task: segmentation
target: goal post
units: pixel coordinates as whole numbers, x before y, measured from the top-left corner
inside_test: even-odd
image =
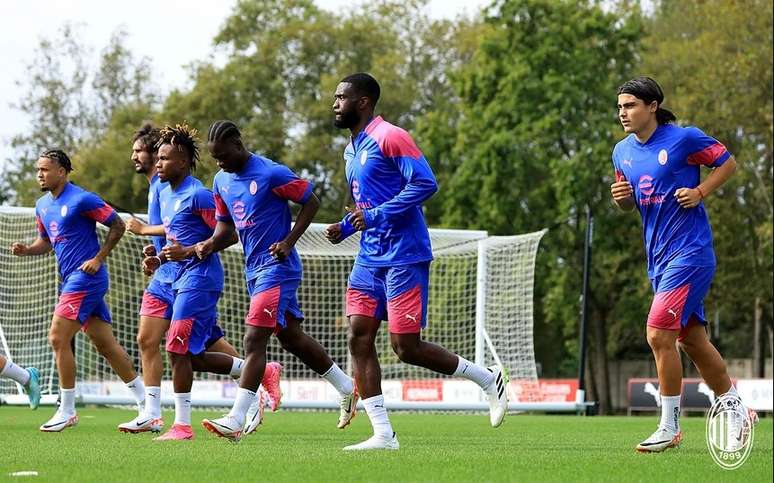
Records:
[[[535,259],[540,240],[546,231],[506,237],[490,236],[485,231],[430,229],[434,260],[431,265],[427,328],[422,337],[442,345],[468,359],[487,365],[500,361],[521,390],[518,394],[511,392],[510,410],[577,411],[583,403],[547,403],[541,400],[537,380],[532,327]],[[14,257],[8,248],[15,241],[30,242],[36,235],[33,208],[0,207],[0,324],[0,351],[22,366],[37,366],[42,374],[43,403],[55,401],[58,383],[53,355],[47,341],[47,333],[57,296],[58,277],[53,254],[35,257]],[[358,234],[334,246],[324,238],[324,224],[312,224],[297,245],[304,267],[304,277],[298,293],[306,332],[320,342],[340,367],[351,373],[345,306],[347,279],[359,247]],[[377,347],[383,372],[383,391],[388,409],[483,410],[489,408],[478,386],[470,382],[401,363],[391,349],[386,323],[377,337]],[[114,333],[139,369],[139,352],[136,342],[138,313],[147,278],[140,272],[141,252],[148,239],[127,233],[109,257],[110,288],[105,298],[112,312]],[[338,396],[334,388],[286,351],[272,337],[267,358],[282,363],[283,408],[338,408]],[[75,396],[79,402],[98,404],[134,404],[128,391],[83,335],[76,336],[77,383]],[[221,253],[226,278],[218,309],[218,321],[231,344],[240,352],[249,300],[245,287],[241,247],[237,245]],[[227,376],[196,373],[193,391],[193,404],[208,406],[230,406],[236,393],[236,382]],[[9,404],[27,403],[17,386],[6,379],[0,379],[0,399]],[[162,385],[163,403],[172,404],[170,364],[166,363]],[[100,226],[101,238],[107,231]]]

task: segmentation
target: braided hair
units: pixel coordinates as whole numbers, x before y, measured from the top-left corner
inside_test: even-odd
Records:
[[[198,131],[184,123],[182,124],[177,124],[173,127],[168,125],[161,129],[158,140],[155,146],[157,149],[164,144],[169,144],[175,147],[179,151],[183,152],[188,156],[192,169],[196,169],[196,162],[199,158],[198,135]]]
[[[220,142],[234,138],[241,138],[241,133],[235,123],[229,120],[218,120],[211,125],[208,132],[208,142]]]
[[[63,151],[58,149],[53,149],[44,151],[39,157],[48,159],[56,161],[61,167],[65,169],[66,173],[69,173],[73,170],[71,161],[67,154]]]

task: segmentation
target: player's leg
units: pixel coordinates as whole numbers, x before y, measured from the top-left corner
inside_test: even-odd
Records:
[[[75,380],[76,370],[75,361],[71,345],[71,341],[80,329],[80,323],[75,320],[68,319],[54,314],[49,332],[49,343],[53,349],[60,383],[60,406],[52,418],[41,426],[40,430],[46,432],[58,432],[68,427],[77,425],[78,420],[75,409]]]
[[[114,371],[124,382],[137,403],[139,416],[144,413],[145,388],[141,378],[137,375],[130,357],[114,336],[111,325],[108,320],[109,313],[99,311],[89,318],[84,329],[96,350],[106,359]]]
[[[163,426],[161,406],[161,381],[164,368],[164,363],[160,348],[160,344],[171,322],[167,318],[145,315],[141,315],[137,338],[141,359],[143,381],[145,386],[144,409],[141,414],[130,421],[118,425],[119,431],[128,433],[153,432],[159,432]],[[145,308],[145,296],[142,303]]]
[[[28,396],[30,407],[35,410],[39,405],[41,394],[39,382],[39,374],[37,369],[33,367],[23,368],[17,365],[0,354],[0,377],[8,378],[20,384],[24,389]]]
[[[488,368],[475,364],[439,345],[422,340],[421,331],[427,324],[427,310],[429,286],[429,262],[420,264],[392,267],[386,272],[387,310],[391,343],[393,350],[403,362],[422,367],[444,374],[467,379],[478,384],[486,394],[490,404],[490,422],[493,427],[501,426],[508,408],[507,379],[504,369],[496,364]]]
[[[244,338],[245,361],[235,401],[229,413],[223,417],[212,420],[204,419],[202,423],[206,430],[237,443],[241,438],[247,412],[256,395],[260,381],[263,377],[266,364],[266,348],[275,328],[246,325],[246,330]]]
[[[169,431],[155,439],[160,441],[193,439],[194,435],[191,426],[191,390],[193,379],[193,371],[192,358],[204,353],[205,345],[211,334],[216,320],[216,306],[221,292],[193,289],[176,292],[173,306],[172,321],[166,336],[166,348],[172,368],[175,409],[175,420]]]
[[[702,378],[715,394],[720,395],[727,393],[733,388],[726,364],[721,355],[710,341],[707,335],[705,326],[697,322],[694,316],[678,337],[680,347],[690,358],[698,370]]]

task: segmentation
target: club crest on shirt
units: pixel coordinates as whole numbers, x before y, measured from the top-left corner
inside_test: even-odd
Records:
[[[60,213],[62,217],[65,217],[67,215],[68,211],[68,209],[67,205],[63,205],[60,210]]]
[[[666,164],[668,160],[668,154],[666,149],[663,149],[659,151],[658,157],[658,161],[660,165],[666,165]]]
[[[257,191],[257,184],[255,180],[252,180],[249,186],[249,190],[251,195],[255,195]]]
[[[368,154],[368,152],[366,151],[361,152],[360,161],[361,166],[364,166],[367,160]]]
[[[179,210],[181,203],[182,200],[177,199],[175,203],[173,209],[173,211],[177,212]]]

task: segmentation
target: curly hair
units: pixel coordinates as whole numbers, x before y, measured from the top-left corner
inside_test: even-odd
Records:
[[[133,134],[132,142],[140,141],[143,146],[144,150],[152,154],[158,150],[156,145],[160,136],[160,130],[154,127],[150,122],[147,122]]]
[[[183,122],[182,124],[177,124],[173,127],[168,125],[161,129],[159,138],[156,144],[157,149],[164,144],[169,144],[175,147],[178,151],[183,152],[187,155],[193,170],[196,166],[196,162],[199,158],[198,135],[198,131],[194,128],[190,127],[187,123]]]

